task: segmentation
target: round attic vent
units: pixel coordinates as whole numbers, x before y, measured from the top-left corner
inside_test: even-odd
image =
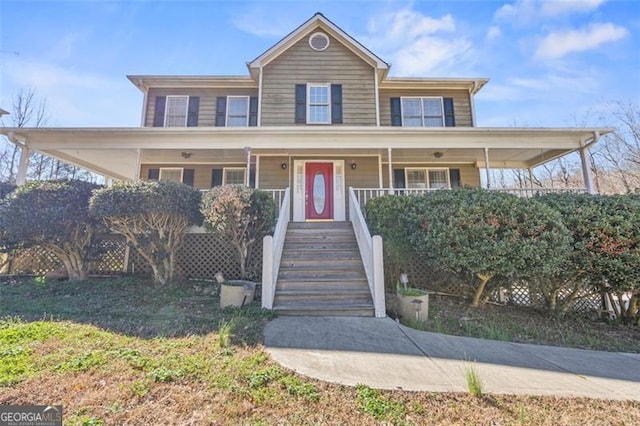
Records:
[[[309,44],[312,49],[316,51],[323,51],[327,49],[329,45],[329,37],[325,34],[320,32],[316,32],[309,37]]]

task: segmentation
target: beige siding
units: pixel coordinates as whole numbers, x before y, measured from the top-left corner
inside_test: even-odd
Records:
[[[258,186],[262,189],[282,189],[290,186],[289,179],[291,166],[288,162],[288,157],[284,156],[261,156],[259,162],[259,169],[258,173],[259,177]],[[287,169],[282,169],[281,164],[287,164]]]
[[[207,189],[211,188],[212,174],[212,169],[220,169],[226,167],[246,167],[245,164],[232,163],[234,164],[227,164],[223,165],[219,164],[200,164],[192,165],[178,164],[180,165],[172,164],[142,164],[140,170],[140,179],[147,180],[149,169],[153,169],[169,167],[178,167],[186,169],[194,169],[194,188],[199,189]]]
[[[464,165],[460,164],[426,164],[422,163],[408,164],[402,163],[404,164],[394,164],[393,169],[416,167],[437,168],[443,168],[443,167],[460,170],[460,182],[462,186],[467,186],[478,187],[481,185],[480,178],[480,169],[478,169],[474,166],[469,164]],[[382,172],[383,170],[383,187],[389,187],[388,166],[388,163],[383,163]]]
[[[220,96],[251,96],[258,97],[258,89],[208,89],[204,88],[192,89],[173,89],[169,88],[155,89],[149,89],[147,105],[145,125],[147,127],[153,126],[156,97],[160,96],[175,95],[200,96],[198,126],[215,126],[216,102],[216,98]]]
[[[295,84],[318,83],[327,83],[342,84],[343,110],[343,125],[375,125],[375,93],[373,68],[336,40],[330,37],[330,45],[325,51],[317,52],[311,49],[308,44],[308,37],[305,37],[263,68],[262,126],[287,126],[294,125],[295,111]]]
[[[464,90],[444,90],[440,91],[436,90],[380,90],[380,118],[381,126],[391,126],[390,98],[394,97],[417,96],[429,96],[448,97],[453,98],[455,123],[457,127],[472,127],[470,98],[469,93]]]

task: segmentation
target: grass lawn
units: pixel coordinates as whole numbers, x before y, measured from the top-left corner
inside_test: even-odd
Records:
[[[32,280],[0,281],[0,387],[0,404],[63,404],[65,424],[97,425],[102,424],[382,424],[549,424],[635,424],[640,416],[640,403],[566,398],[512,396],[474,396],[465,393],[447,394],[376,390],[363,386],[353,388],[320,382],[302,377],[275,364],[261,348],[262,326],[272,318],[255,304],[240,310],[219,310],[217,287],[210,283],[187,283],[171,288],[157,288],[137,279],[109,279],[76,284],[60,282],[37,283]]]

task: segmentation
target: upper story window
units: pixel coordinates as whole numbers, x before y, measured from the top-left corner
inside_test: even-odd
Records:
[[[216,98],[216,104],[215,127],[238,127],[257,126],[258,110],[258,97],[242,96],[232,95],[234,96],[221,96]]]
[[[449,170],[445,168],[437,169],[439,168],[405,168],[405,176],[406,188],[428,188],[433,189],[450,188]]]
[[[391,126],[420,127],[451,127],[455,126],[455,122],[453,98],[433,97],[390,97]]]
[[[317,83],[295,84],[295,123],[306,124],[338,124],[343,122],[342,115],[342,84]]]
[[[188,96],[167,96],[166,100],[165,117],[165,127],[186,127],[188,101]]]
[[[444,124],[444,114],[442,102],[442,98],[430,97],[402,97],[402,124],[406,127],[442,127]]]
[[[153,125],[155,127],[194,127],[198,125],[199,105],[199,97],[195,96],[175,95],[169,96],[156,96],[155,103]]]
[[[247,127],[249,124],[249,96],[227,96],[227,110],[226,125],[229,127]]]
[[[308,84],[307,87],[308,92],[307,101],[307,124],[331,124],[331,112],[330,108],[331,102],[330,84]]]

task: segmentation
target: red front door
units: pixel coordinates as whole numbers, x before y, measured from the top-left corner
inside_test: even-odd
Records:
[[[305,218],[308,220],[329,220],[333,219],[333,163],[311,163],[307,162],[305,166]]]

